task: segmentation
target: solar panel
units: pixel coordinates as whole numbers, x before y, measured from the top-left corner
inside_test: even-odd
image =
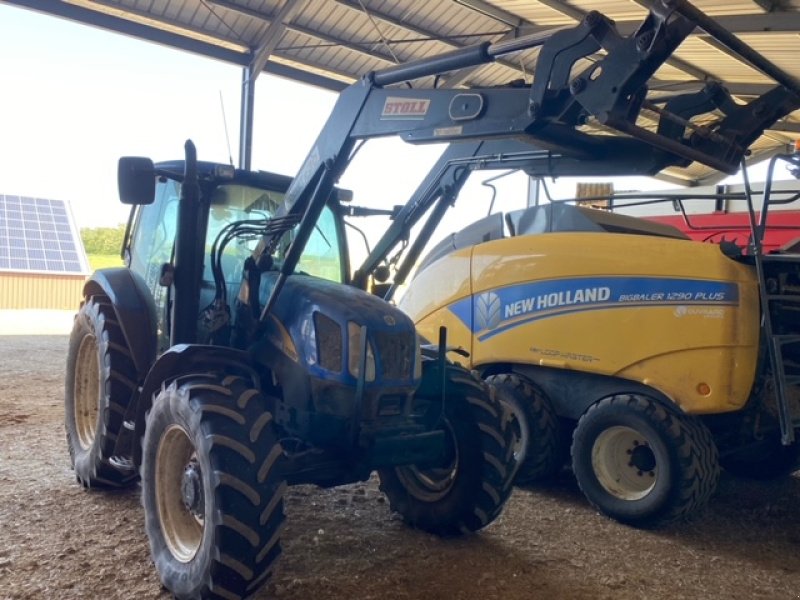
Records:
[[[70,274],[86,274],[88,270],[82,246],[70,212],[64,201],[6,195],[0,195],[0,271],[19,271]]]

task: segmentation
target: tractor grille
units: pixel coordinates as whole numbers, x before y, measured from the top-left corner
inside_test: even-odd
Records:
[[[316,336],[318,361],[321,367],[332,372],[341,372],[343,363],[343,349],[342,332],[339,324],[334,321],[320,312],[315,312],[314,317]]]
[[[405,332],[401,335],[381,332],[376,332],[373,337],[377,346],[376,350],[380,360],[382,377],[388,379],[406,379],[411,377],[415,356],[413,343],[416,341]]]

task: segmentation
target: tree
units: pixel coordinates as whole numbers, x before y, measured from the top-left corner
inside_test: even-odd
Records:
[[[84,228],[80,230],[81,237],[86,253],[90,255],[94,254],[103,255],[118,254],[120,251],[125,229],[125,224],[120,224],[115,227]]]

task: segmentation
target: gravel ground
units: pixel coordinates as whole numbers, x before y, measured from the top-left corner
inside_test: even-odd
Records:
[[[608,599],[659,598],[800,599],[800,478],[796,476],[768,484],[725,477],[708,510],[693,521],[657,531],[638,531],[599,516],[582,498],[571,475],[566,471],[559,481],[545,488],[516,489],[501,519],[479,534],[446,541],[405,527],[390,510],[374,481],[327,490],[304,486],[290,489],[287,500],[288,525],[283,538],[284,551],[276,576],[259,597],[291,600],[366,599]],[[138,488],[113,493],[84,490],[76,484],[69,463],[63,427],[63,381],[67,340],[64,336],[0,337],[0,588],[0,599],[43,598],[165,598],[150,560]]]

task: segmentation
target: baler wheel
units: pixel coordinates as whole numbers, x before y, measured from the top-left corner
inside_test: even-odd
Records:
[[[499,399],[509,405],[513,413],[520,422],[521,438],[524,450],[521,466],[517,472],[516,483],[521,484],[546,480],[552,477],[563,467],[568,450],[562,438],[561,426],[549,399],[528,380],[516,374],[501,374],[491,376],[486,379],[487,383],[495,388]]]
[[[689,516],[703,506],[714,492],[719,478],[718,453],[710,432],[697,418],[670,410],[654,399],[639,395],[619,395],[604,399],[591,406],[580,419],[574,433],[571,451],[573,470],[579,486],[592,505],[605,514],[623,523],[641,527],[655,526]]]

